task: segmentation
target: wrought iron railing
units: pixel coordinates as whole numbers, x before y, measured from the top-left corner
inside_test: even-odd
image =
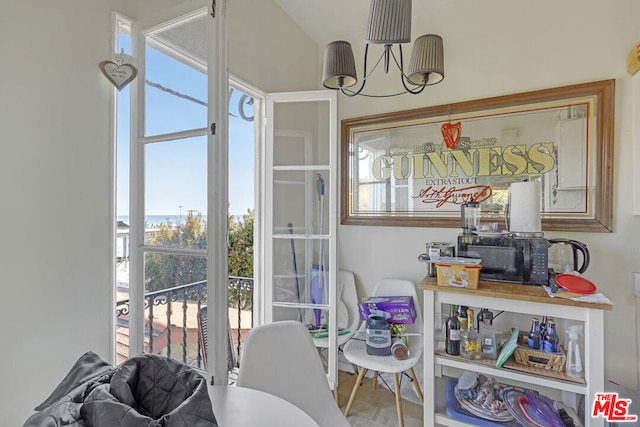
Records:
[[[159,291],[149,292],[144,296],[145,320],[145,351],[149,353],[160,353],[170,358],[174,358],[186,364],[200,368],[204,367],[204,350],[198,337],[197,320],[200,309],[207,304],[207,281],[200,281]],[[235,309],[237,320],[236,328],[232,328],[236,353],[239,359],[245,332],[242,320],[242,312],[248,310],[250,319],[250,329],[253,325],[252,321],[253,305],[253,278],[229,276],[228,281],[228,307]],[[116,316],[121,324],[128,327],[129,299],[122,299],[116,303]],[[161,307],[165,307],[166,324],[155,317]],[[172,355],[172,345],[180,346],[181,354],[178,358]],[[181,311],[181,318],[173,313],[177,305]],[[195,351],[188,350],[195,345]],[[177,338],[173,334],[180,334]]]

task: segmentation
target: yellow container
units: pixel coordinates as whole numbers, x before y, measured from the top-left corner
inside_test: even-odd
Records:
[[[462,288],[477,289],[479,278],[479,273],[481,269],[480,265],[471,266],[456,264],[444,264],[436,263],[437,273],[437,282],[438,286],[445,286]]]

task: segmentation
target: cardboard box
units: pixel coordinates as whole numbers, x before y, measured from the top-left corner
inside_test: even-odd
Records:
[[[381,316],[386,317],[389,323],[413,324],[415,320],[416,314],[413,298],[412,296],[386,296],[384,297],[371,297],[359,304],[360,315],[362,320],[366,320],[371,316]]]
[[[436,263],[437,273],[437,285],[463,288],[476,289],[478,288],[479,274],[481,267],[480,265],[469,266],[460,264],[444,264]]]

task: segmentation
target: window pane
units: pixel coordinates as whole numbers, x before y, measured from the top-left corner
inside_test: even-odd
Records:
[[[206,219],[205,215],[207,204],[206,170],[207,164],[206,136],[149,144],[145,145],[145,219],[153,221],[147,224],[144,244],[185,248],[206,249]]]
[[[117,170],[116,199],[117,222],[116,227],[116,328],[116,364],[121,364],[130,356],[129,339],[129,239],[129,196],[130,134],[130,85],[117,92],[116,149],[116,166]],[[126,54],[130,54],[130,29],[125,23],[119,22],[118,28],[117,47],[116,51],[123,49]]]
[[[274,160],[274,166],[293,165],[327,165],[329,161],[329,130],[327,126],[318,126],[318,123],[328,123],[330,103],[323,101],[317,102],[305,102],[277,103],[274,107],[275,122],[274,127],[274,146],[273,150]]]
[[[329,222],[329,204],[331,183],[329,179],[329,175],[326,170],[319,170],[291,171],[274,171],[273,198],[273,226],[275,234],[285,234],[289,233],[322,235],[327,234]],[[292,224],[292,229],[288,224]]]
[[[228,176],[229,190],[229,214],[240,220],[250,210],[254,210],[254,184],[255,136],[253,99],[241,91],[231,88],[229,106],[229,160]]]
[[[207,304],[206,271],[206,257],[153,253],[145,253],[145,352],[163,355],[193,366],[203,367],[203,350],[198,338],[198,314],[200,309]]]
[[[145,136],[154,135],[207,127],[207,79],[205,67],[207,59],[205,19],[208,15],[204,15],[146,37],[145,116]]]
[[[330,271],[331,267],[328,261],[328,237],[329,205],[324,201],[329,198],[328,189],[330,185],[327,170],[318,170],[290,171],[274,171],[273,206],[273,228],[274,234],[273,247],[273,303],[291,303],[324,304],[328,302],[326,279],[326,272]],[[321,309],[302,310],[278,307],[274,311],[275,319],[298,319],[306,323],[318,325],[324,324],[324,314]]]

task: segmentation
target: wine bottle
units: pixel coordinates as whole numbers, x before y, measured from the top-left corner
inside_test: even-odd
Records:
[[[458,315],[459,315],[459,319],[461,326],[461,330],[466,330],[467,328],[468,320],[467,315],[468,317],[467,311],[468,307],[466,306],[459,306]]]
[[[456,310],[454,305],[450,305],[450,315],[446,322],[446,335],[445,339],[446,353],[452,355],[460,355],[460,339],[461,325],[459,320],[456,315]]]

